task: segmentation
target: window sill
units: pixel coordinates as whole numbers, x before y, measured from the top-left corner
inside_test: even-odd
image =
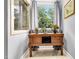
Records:
[[[30,31],[28,30],[18,30],[14,31],[11,31],[11,35],[17,35],[25,33],[28,33]]]

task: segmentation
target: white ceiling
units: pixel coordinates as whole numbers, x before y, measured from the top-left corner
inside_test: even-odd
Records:
[[[35,0],[38,1],[42,1],[53,2],[57,0]]]

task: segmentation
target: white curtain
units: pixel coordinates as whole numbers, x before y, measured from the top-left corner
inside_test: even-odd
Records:
[[[32,18],[31,17],[32,21],[31,24],[32,22],[31,26],[33,31],[35,28],[36,27],[38,27],[38,17],[37,6],[37,2],[34,0],[32,2],[32,11],[31,9],[32,13],[32,16],[31,14]]]
[[[55,2],[56,8],[56,24],[60,27],[59,23],[60,24],[59,22],[60,18],[59,12],[58,1]]]
[[[62,4],[61,6],[60,1],[56,1],[55,3],[56,9],[56,24],[60,27],[59,30],[61,33],[62,31],[62,25],[63,27],[62,20]]]

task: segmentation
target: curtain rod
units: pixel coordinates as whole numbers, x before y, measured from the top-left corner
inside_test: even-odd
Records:
[[[33,0],[31,1],[42,2],[57,2],[55,1],[41,1]]]

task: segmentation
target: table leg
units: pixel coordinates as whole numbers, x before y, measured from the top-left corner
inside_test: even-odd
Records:
[[[61,47],[61,55],[63,55],[63,47]]]
[[[32,57],[32,48],[31,45],[29,51],[30,49],[30,57]]]

